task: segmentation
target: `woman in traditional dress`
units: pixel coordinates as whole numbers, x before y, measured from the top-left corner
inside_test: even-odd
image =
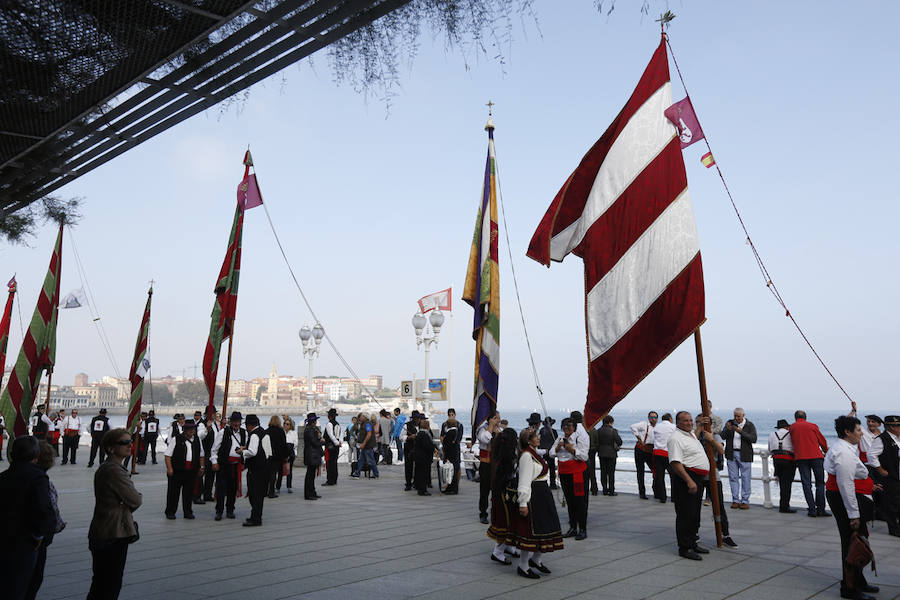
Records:
[[[518,495],[519,517],[513,521],[514,525],[515,545],[520,551],[518,574],[526,578],[535,579],[541,577],[532,568],[546,574],[552,572],[544,564],[542,558],[544,553],[563,549],[562,533],[554,499],[548,483],[549,466],[536,450],[541,440],[537,428],[529,428],[522,431],[519,437],[519,443],[521,451],[518,462]]]
[[[520,555],[513,550],[515,543],[513,522],[518,515],[510,510],[510,505],[506,500],[507,488],[515,485],[515,481],[518,453],[517,433],[512,428],[506,428],[492,439],[490,449],[490,463],[492,468],[490,505],[490,526],[486,534],[496,542],[491,555],[491,560],[506,565],[512,564],[505,554]]]

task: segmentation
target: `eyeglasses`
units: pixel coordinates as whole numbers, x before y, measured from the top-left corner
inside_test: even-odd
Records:
[[[132,440],[130,439],[126,439],[128,440],[120,440],[114,443],[117,445],[122,446],[127,446],[132,444]]]

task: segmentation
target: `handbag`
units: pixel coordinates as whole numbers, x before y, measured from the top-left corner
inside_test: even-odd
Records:
[[[877,571],[873,552],[870,545],[867,537],[862,536],[858,533],[853,533],[845,562],[850,566],[855,568],[862,569],[871,562],[872,564],[872,570],[877,576]]]
[[[140,537],[139,526],[138,522],[134,521],[133,523],[135,531],[133,535],[126,538],[128,544],[132,544],[139,541]]]

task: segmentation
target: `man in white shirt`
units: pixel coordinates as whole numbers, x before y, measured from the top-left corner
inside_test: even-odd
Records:
[[[71,414],[63,418],[60,422],[60,426],[62,438],[62,446],[63,452],[61,464],[67,464],[71,456],[71,464],[76,464],[76,454],[79,444],[82,425],[82,421],[78,415],[78,410],[73,408]]]
[[[247,446],[243,451],[243,455],[248,472],[248,494],[251,507],[251,515],[243,524],[243,526],[262,526],[262,519],[263,503],[265,498],[269,475],[268,457],[272,456],[271,442],[264,428],[261,428],[257,415],[249,414],[245,420],[249,437]]]
[[[867,453],[868,465],[876,469],[877,481],[883,488],[882,514],[887,524],[890,535],[900,537],[900,478],[900,416],[894,415],[889,415],[884,418],[885,431],[873,440]]]
[[[790,424],[784,419],[780,419],[777,423],[775,431],[770,434],[768,441],[768,448],[773,458],[774,472],[779,481],[780,494],[779,513],[797,513],[796,509],[790,508],[791,489],[796,470],[796,465],[794,457],[794,449],[789,430]]]
[[[229,427],[217,429],[209,458],[212,465],[212,469],[216,474],[216,497],[215,518],[216,522],[222,519],[223,508],[226,512],[227,518],[235,519],[235,505],[236,497],[242,495],[241,488],[243,469],[243,451],[247,444],[247,431],[241,427],[242,416],[240,412],[234,410],[229,420]]]
[[[645,467],[652,472],[653,468],[652,459],[653,445],[654,441],[653,434],[653,429],[658,421],[658,413],[655,411],[649,411],[646,421],[642,421],[631,425],[631,430],[635,438],[634,458],[636,470],[639,495],[640,499],[648,499],[646,493],[644,477],[645,471]]]
[[[325,434],[324,438],[327,455],[326,458],[326,481],[323,485],[329,486],[336,485],[338,477],[338,457],[342,443],[341,438],[341,427],[337,420],[337,410],[331,407],[327,414],[328,421],[325,425]],[[390,453],[389,445],[386,452]]]
[[[667,456],[671,469],[672,500],[675,506],[676,516],[676,534],[679,556],[693,560],[702,560],[700,554],[708,554],[709,550],[697,544],[701,512],[702,492],[709,474],[710,463],[701,443],[695,436],[693,418],[689,411],[679,411],[676,416],[677,425],[667,441]],[[702,430],[702,435],[711,443],[715,443],[714,437],[708,432]]]
[[[669,413],[665,413],[653,429],[653,480],[652,487],[655,499],[662,503],[667,502],[667,493],[665,481],[665,476],[669,469],[668,446],[668,440],[674,432],[676,428],[672,421],[672,415]]]
[[[176,519],[175,515],[178,505],[179,495],[181,498],[183,515],[184,519],[195,519],[192,509],[195,485],[198,475],[204,471],[204,452],[203,447],[196,435],[196,425],[190,420],[183,424],[183,433],[177,433],[169,443],[165,452],[165,462],[168,479],[167,500],[165,514],[167,519]]]

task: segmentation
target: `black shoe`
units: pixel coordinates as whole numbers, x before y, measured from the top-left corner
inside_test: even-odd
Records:
[[[64,461],[59,464],[63,465],[66,465],[68,462],[69,461]]]
[[[807,513],[808,517],[816,517],[817,515],[818,514],[814,511],[808,511]]]
[[[193,513],[189,513],[189,514],[182,515],[184,519],[191,520],[195,519],[195,515]]]
[[[257,521],[253,521],[247,520],[241,525],[245,527],[250,527],[261,526],[261,522]]]
[[[87,466],[87,468],[91,468],[93,467],[93,463],[89,463]]]
[[[193,499],[193,504],[202,505],[203,505],[207,502],[201,498],[199,498],[194,500]]]
[[[489,522],[488,517],[485,515],[483,515],[479,517],[480,522],[483,524],[488,524]]]
[[[206,502],[210,502],[214,501],[214,497],[210,496],[204,496],[203,499]]]
[[[692,548],[693,551],[699,554],[709,554],[710,552],[707,548],[703,547],[698,544],[695,544]]]
[[[169,520],[175,520],[176,518],[177,517],[173,514],[166,514],[165,517]]]
[[[661,503],[665,503],[667,502],[667,498],[661,498],[657,500]]]
[[[730,536],[725,536],[722,541],[724,545],[734,548],[739,546],[733,540]]]
[[[566,538],[573,537],[578,533],[576,528],[574,527],[570,527],[570,528],[562,537]]]
[[[821,510],[816,512],[816,516],[819,517],[831,517],[832,515],[831,513],[826,510]]]
[[[314,495],[317,499],[323,497],[317,493],[314,492]]]
[[[639,497],[640,499],[647,500],[648,498],[649,497],[645,494],[640,494]]]
[[[305,500],[317,500],[320,499],[316,496],[305,496]]]
[[[222,519],[222,513],[216,513],[214,519],[216,521],[221,521]]]
[[[408,484],[407,484],[404,489],[404,491],[410,491],[412,490],[412,486]]]
[[[679,556],[692,560],[698,561],[703,559],[698,553],[691,549],[685,550],[679,550]]]
[[[539,579],[540,575],[530,570],[525,571],[518,567],[517,566],[517,571],[520,576],[531,579]]]
[[[862,592],[863,591],[844,591],[842,590],[840,594],[841,598],[844,598],[856,600],[875,600],[875,597]]]
[[[618,493],[614,491],[610,491],[608,494],[608,496],[612,496],[611,497],[619,495],[618,494]]]
[[[864,592],[873,593],[877,593],[881,590],[878,586],[874,586],[868,584],[863,587],[862,587],[860,591]]]
[[[492,552],[490,556],[490,557],[492,561],[498,562],[505,565],[511,565],[512,561],[511,560],[507,558],[501,559],[496,557]]]
[[[227,512],[226,514],[226,518],[231,519],[235,519],[235,513],[233,512]]]
[[[529,566],[538,570],[542,573],[546,574],[550,574],[551,570],[543,564],[537,564],[534,560],[530,559],[529,562]]]
[[[551,490],[557,490],[558,488],[559,487],[555,484],[552,484],[550,487]]]
[[[785,509],[779,509],[779,512],[782,513],[789,514],[793,514],[797,512],[797,510],[792,508],[787,508]]]
[[[598,491],[596,490],[592,490],[591,493],[592,496],[594,496],[598,495]],[[603,495],[607,495],[606,490],[605,492],[604,490]]]
[[[579,541],[583,540],[587,538],[587,535],[586,530],[582,529],[576,534],[574,539]]]
[[[417,492],[419,496],[431,496],[432,494],[426,490],[427,491],[419,491]]]

